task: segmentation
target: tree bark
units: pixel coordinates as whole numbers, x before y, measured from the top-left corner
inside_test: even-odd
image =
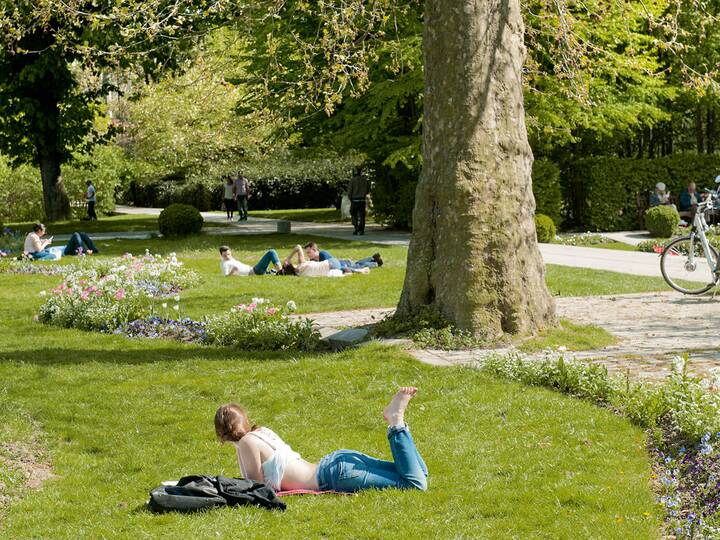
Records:
[[[535,203],[531,186],[532,153],[528,143],[524,117],[522,71],[525,53],[519,0],[426,0],[424,36],[425,82],[423,132],[423,168],[417,189],[406,277],[398,309],[399,317],[415,313],[423,306],[433,306],[456,326],[492,340],[506,333],[531,334],[555,322],[554,302],[544,282],[544,265],[538,249],[534,221]]]
[[[43,196],[44,208],[47,220],[51,222],[61,220],[70,219],[71,215],[71,211],[68,197],[61,176],[61,159],[57,156],[47,153],[41,152],[38,158],[43,188]]]

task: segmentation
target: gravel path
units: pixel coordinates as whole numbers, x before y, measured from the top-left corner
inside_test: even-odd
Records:
[[[558,315],[577,323],[598,325],[619,338],[618,343],[601,350],[573,353],[578,358],[605,364],[611,372],[627,373],[644,378],[663,378],[669,373],[674,355],[689,351],[691,359],[691,371],[707,376],[713,368],[720,368],[720,299],[715,300],[711,296],[691,297],[672,292],[623,295],[561,298],[556,299]],[[314,314],[310,315],[325,332],[337,329],[372,324],[393,311],[392,309],[371,309],[351,311]],[[506,352],[512,349],[457,351],[411,350],[412,354],[421,361],[435,365],[450,365],[472,363],[492,352]],[[410,343],[405,340],[404,345],[411,347]]]

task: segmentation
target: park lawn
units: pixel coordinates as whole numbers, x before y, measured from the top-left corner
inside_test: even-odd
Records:
[[[141,254],[147,249],[154,253],[166,255],[173,251],[190,268],[199,272],[203,276],[200,285],[182,294],[181,311],[183,316],[199,317],[210,312],[220,311],[250,300],[254,297],[263,297],[283,304],[292,298],[298,305],[299,311],[304,313],[369,308],[391,308],[397,305],[404,278],[407,248],[403,246],[389,246],[360,241],[348,241],[303,235],[271,234],[267,235],[217,236],[203,234],[184,239],[106,240],[101,238],[98,243],[102,256],[119,256],[126,252]],[[369,275],[353,275],[343,278],[309,279],[275,276],[227,277],[220,275],[218,245],[229,244],[236,258],[251,265],[255,263],[266,249],[275,248],[283,259],[297,242],[303,244],[311,240],[317,241],[320,246],[341,258],[359,259],[380,251],[385,262],[383,267],[372,270]],[[659,291],[670,290],[662,278],[645,277],[600,270],[548,265],[546,279],[550,292],[560,296],[581,296]],[[57,278],[45,278],[43,282],[47,288],[56,284]],[[63,262],[74,262],[73,258],[65,257]]]
[[[330,223],[341,222],[348,222],[350,219],[343,219],[340,210],[333,208],[296,209],[272,210],[252,210],[248,213],[250,217],[264,218],[280,220],[285,220],[303,222]],[[371,217],[368,213],[367,220],[367,224],[372,222]]]
[[[111,216],[101,216],[99,220],[95,221],[72,220],[55,222],[47,224],[48,235],[70,234],[78,231],[86,232],[90,234],[103,232],[125,232],[158,231],[158,216],[147,214],[119,214]],[[32,229],[33,222],[14,222],[6,224],[6,226],[24,233]],[[223,222],[210,222],[206,221],[203,227],[223,227],[227,224]]]
[[[436,368],[418,363],[397,348],[373,345],[338,354],[252,353],[164,341],[131,340],[118,336],[39,326],[32,321],[46,278],[38,276],[0,275],[0,416],[1,456],[12,459],[12,449],[41,445],[36,453],[48,455],[55,476],[39,490],[18,494],[17,472],[0,459],[0,478],[15,478],[0,494],[16,498],[0,512],[0,538],[75,538],[188,536],[210,538],[244,535],[252,537],[441,537],[657,538],[661,520],[650,485],[651,468],[643,432],[606,410],[547,390],[501,382],[469,368]],[[148,490],[166,480],[193,473],[239,475],[232,448],[216,443],[212,423],[213,410],[223,402],[238,401],[247,406],[256,421],[272,426],[308,459],[315,460],[338,447],[355,448],[390,459],[380,412],[389,395],[398,384],[414,384],[422,389],[407,415],[419,447],[431,471],[430,492],[369,491],[353,497],[300,497],[287,500],[290,509],[282,514],[252,508],[226,509],[195,515],[151,515],[144,508]]]
[[[548,349],[556,349],[560,347],[565,347],[570,351],[593,350],[602,349],[617,342],[617,338],[603,328],[592,325],[583,325],[575,324],[566,319],[561,319],[558,326],[542,331],[539,335],[524,341],[518,347],[522,352],[532,353]]]

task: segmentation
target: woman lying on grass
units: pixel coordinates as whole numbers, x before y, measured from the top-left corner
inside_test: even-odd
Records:
[[[282,275],[295,275],[303,277],[340,277],[353,271],[349,268],[343,268],[339,260],[334,258],[327,259],[322,261],[316,261],[306,258],[304,250],[300,245],[296,245],[283,262]],[[369,273],[369,268],[364,268],[356,270],[357,273]],[[297,257],[297,266],[293,264],[293,257]]]
[[[418,390],[413,387],[402,387],[384,410],[383,416],[388,424],[387,436],[394,461],[384,461],[353,450],[338,450],[323,457],[317,464],[306,461],[269,428],[250,424],[243,408],[236,404],[227,404],[220,407],[215,414],[215,427],[217,435],[221,442],[233,442],[243,476],[248,479],[264,483],[277,491],[300,489],[345,492],[351,492],[374,488],[427,489],[428,470],[417,450],[409,430],[404,421],[404,413],[410,400]]]

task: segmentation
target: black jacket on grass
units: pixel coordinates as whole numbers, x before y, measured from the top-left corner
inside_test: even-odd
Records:
[[[166,512],[170,511],[185,512],[190,512],[226,506],[234,506],[251,505],[273,510],[286,510],[286,505],[280,501],[273,490],[264,484],[243,479],[218,476],[191,475],[181,478],[175,486],[161,486],[154,489],[150,492],[149,508],[155,512]]]

